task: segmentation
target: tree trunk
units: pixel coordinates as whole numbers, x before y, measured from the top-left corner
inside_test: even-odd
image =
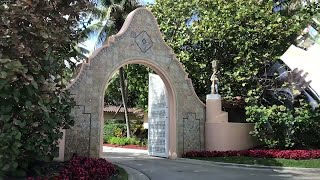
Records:
[[[115,119],[116,116],[119,112],[120,111],[123,104],[120,104],[119,108],[118,109],[112,118],[113,119]]]
[[[130,138],[131,137],[130,132],[130,124],[128,116],[127,107],[127,105],[125,91],[124,74],[124,70],[122,66],[119,70],[120,81],[120,85],[121,93],[124,109],[125,114],[125,118],[127,130],[127,138]]]

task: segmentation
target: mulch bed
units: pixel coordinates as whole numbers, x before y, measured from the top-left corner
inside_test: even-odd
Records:
[[[104,144],[104,146],[111,147],[117,147],[122,148],[133,149],[146,150],[149,148],[147,147],[142,147],[138,145],[128,145],[122,146],[111,144]]]

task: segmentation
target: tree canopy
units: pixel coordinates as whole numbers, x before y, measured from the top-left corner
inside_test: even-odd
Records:
[[[282,87],[276,83],[275,74],[270,77],[266,76],[271,67],[296,39],[309,22],[314,14],[319,11],[319,3],[310,3],[305,6],[300,6],[294,1],[274,1],[240,0],[229,2],[222,0],[179,0],[175,1],[163,0],[150,7],[157,19],[161,30],[167,43],[174,51],[191,78],[196,92],[201,99],[205,101],[205,96],[210,93],[211,61],[216,60],[218,64],[219,92],[224,98],[224,106],[246,107],[247,114],[247,120],[256,124],[254,134],[257,138],[271,147],[280,147],[307,146],[317,144],[316,138],[304,137],[298,137],[302,133],[313,134],[313,137],[319,137],[319,133],[315,133],[315,127],[319,127],[317,120],[319,108],[314,111],[304,101],[305,97],[301,96],[297,98],[293,109],[286,108],[285,104],[267,104],[264,95],[267,90],[275,90]],[[310,116],[304,117],[301,112]]]
[[[275,60],[292,44],[300,31],[304,28],[307,22],[304,20],[308,14],[302,13],[300,9],[292,14],[282,14],[273,12],[273,1],[239,0],[227,4],[224,0],[213,1],[209,0],[200,1],[196,0],[191,1],[179,0],[174,2],[166,0],[155,3],[151,8],[157,19],[166,41],[174,50],[180,60],[184,65],[189,75],[193,81],[197,94],[204,100],[206,94],[209,93],[211,68],[210,62],[217,59],[219,66],[219,89],[225,99],[232,99],[236,97],[245,98],[250,90],[258,83],[258,79]],[[168,7],[175,7],[174,9]]]

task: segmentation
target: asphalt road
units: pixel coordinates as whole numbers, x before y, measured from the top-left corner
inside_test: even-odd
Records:
[[[172,160],[147,156],[145,153],[138,153],[116,152],[105,152],[104,154],[106,158],[121,165],[127,166],[137,170],[141,172],[151,179],[154,180],[305,180],[307,179],[320,180],[320,172],[316,172],[308,173],[300,171],[294,170],[284,170],[264,169],[250,168],[236,167],[216,165],[199,164],[193,163],[189,161],[179,160]]]

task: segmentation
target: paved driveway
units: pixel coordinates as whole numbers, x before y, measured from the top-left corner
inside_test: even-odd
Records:
[[[160,158],[150,157],[144,152],[137,152],[133,153],[123,152],[115,152],[118,150],[115,149],[104,153],[105,157],[111,161],[115,162],[121,165],[127,166],[137,170],[143,173],[148,177],[153,180],[290,180],[296,180],[315,179],[320,180],[320,172],[305,173],[300,171],[292,170],[277,170],[267,169],[245,168],[227,166],[215,165],[213,162],[212,165],[194,163],[189,161],[183,160],[172,160]]]

